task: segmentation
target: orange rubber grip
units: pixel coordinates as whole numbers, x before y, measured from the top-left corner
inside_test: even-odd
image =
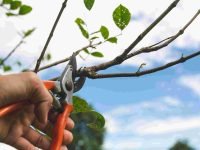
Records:
[[[50,150],[60,150],[60,148],[62,144],[64,135],[64,131],[67,123],[67,121],[71,112],[73,111],[73,105],[65,104],[64,107],[64,111],[58,115],[56,123],[53,129],[53,138],[51,143]]]
[[[8,114],[23,107],[23,106],[28,104],[28,102],[24,101],[20,101],[22,102],[19,102],[7,105],[0,108],[0,117],[3,117]]]
[[[50,90],[54,89],[56,85],[55,86],[55,81],[43,80],[43,83],[48,90]]]

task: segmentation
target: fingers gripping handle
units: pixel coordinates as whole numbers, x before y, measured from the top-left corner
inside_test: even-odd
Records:
[[[8,114],[23,107],[23,106],[29,104],[25,101],[21,101],[21,102],[10,104],[6,106],[0,108],[0,117],[3,117]]]
[[[0,117],[2,117],[14,111],[22,108],[29,103],[27,102],[29,101],[18,101],[20,102],[16,102],[12,104],[11,104],[1,107],[0,108]],[[48,90],[50,90],[54,88],[55,88],[55,82],[53,81],[43,81],[43,83]]]
[[[60,150],[60,148],[62,144],[64,134],[64,130],[66,126],[67,122],[68,119],[70,114],[73,110],[73,105],[65,104],[64,107],[64,111],[58,115],[56,123],[53,129],[53,138],[51,143],[50,150]]]

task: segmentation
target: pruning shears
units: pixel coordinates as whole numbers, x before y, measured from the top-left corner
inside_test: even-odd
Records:
[[[81,77],[77,80],[75,80],[77,65],[76,61],[75,54],[73,54],[70,59],[69,63],[68,64],[64,70],[60,78],[56,81],[44,81],[44,83],[47,88],[47,89],[51,90],[52,95],[54,100],[54,104],[53,104],[55,111],[59,111],[62,112],[58,115],[56,123],[53,130],[53,137],[50,150],[60,150],[60,147],[62,143],[63,137],[63,132],[65,128],[67,121],[67,119],[72,111],[73,111],[73,100],[72,102],[73,93],[78,91],[81,89],[85,82],[86,77]]]
[[[67,120],[70,114],[73,110],[73,103],[72,96],[73,98],[73,93],[79,91],[83,86],[85,82],[86,77],[79,77],[77,80],[76,77],[77,66],[76,59],[74,52],[73,54],[70,58],[69,62],[63,72],[59,79],[56,81],[48,81],[50,80],[43,81],[43,83],[47,89],[48,89],[51,94],[53,98],[53,106],[52,110],[58,112],[59,112],[56,122],[53,129],[53,135],[50,150],[60,150],[60,148],[62,144],[63,138],[63,134],[65,127],[67,123]],[[5,106],[0,108],[0,117],[1,117],[16,110],[21,108],[25,105],[27,105],[27,102],[20,102]]]

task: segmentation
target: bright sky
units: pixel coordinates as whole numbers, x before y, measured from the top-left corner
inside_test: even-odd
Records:
[[[82,90],[77,94],[92,103],[97,110],[104,114],[106,121],[107,132],[104,145],[104,150],[131,150],[135,149],[140,150],[166,150],[178,139],[188,139],[191,145],[200,150],[200,113],[199,109],[200,105],[200,72],[198,68],[200,62],[199,57],[182,64],[158,73],[138,78],[105,79],[99,80],[87,80],[86,84]],[[101,25],[107,26],[110,30],[110,35],[116,35],[120,33],[119,29],[115,26],[112,20],[112,12],[120,3],[129,8],[132,15],[132,19],[128,27],[123,31],[123,35],[119,37],[118,44],[105,44],[97,49],[104,53],[105,57],[101,59],[96,59],[89,56],[86,62],[78,58],[78,64],[83,66],[100,63],[111,59],[121,52],[125,48],[173,1],[167,0],[163,1],[159,0],[96,0],[94,7],[90,13],[84,6],[83,1],[77,0],[69,1],[48,50],[53,55],[52,62],[66,57],[72,54],[72,52],[88,44],[86,40],[82,37],[80,31],[73,21],[78,17],[83,18],[87,24],[88,28],[91,32],[98,30]],[[43,47],[56,16],[61,6],[62,1],[45,0],[41,1],[37,0],[27,0],[23,2],[33,6],[33,12],[26,17],[12,18],[7,18],[0,12],[0,55],[4,57],[19,39],[16,32],[36,27],[36,31],[19,50],[9,63],[11,63],[18,58],[24,62],[24,67],[30,67],[37,57]],[[154,53],[137,57],[126,62],[119,67],[115,67],[105,72],[128,72],[136,70],[141,63],[146,63],[148,68],[163,64],[180,57],[183,54],[187,54],[199,50],[200,32],[199,26],[200,22],[200,16],[188,29],[185,34],[168,47],[159,52]],[[147,46],[174,34],[185,25],[200,7],[200,0],[195,0],[191,1],[187,0],[182,0],[179,4],[137,47]],[[62,71],[63,65],[62,65],[40,73],[42,78],[48,78],[56,76]]]

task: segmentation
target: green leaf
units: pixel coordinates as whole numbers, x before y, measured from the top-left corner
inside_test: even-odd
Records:
[[[90,54],[90,53],[88,49],[84,49],[84,52],[88,54]]]
[[[48,53],[46,57],[47,60],[50,60],[52,57],[50,53]]]
[[[19,8],[21,5],[22,4],[21,1],[12,1],[10,4],[10,9],[14,10]]]
[[[5,4],[9,4],[13,1],[11,0],[3,0],[2,3]]]
[[[12,70],[11,66],[5,65],[4,64],[3,69],[5,72]]]
[[[91,55],[95,57],[104,57],[104,55],[100,52],[99,52],[95,51],[97,52],[92,52]]]
[[[91,109],[91,108],[85,100],[79,97],[75,96],[73,96],[73,104],[74,108],[73,113],[87,112],[92,110]]]
[[[95,111],[90,111],[90,113],[93,117],[94,115],[95,120],[94,118],[94,122],[90,123],[87,124],[87,126],[93,129],[102,129],[103,128],[105,124],[105,120],[103,116],[99,113]]]
[[[81,31],[82,35],[86,38],[88,39],[89,38],[89,34],[87,30],[82,26],[85,25],[86,25],[84,21],[80,18],[77,18],[75,21],[75,22],[78,26]]]
[[[35,30],[35,28],[31,29],[30,29],[24,32],[23,31],[24,37],[24,38],[30,36]]]
[[[16,16],[16,14],[8,12],[8,13],[5,14],[9,17],[14,16]]]
[[[84,0],[85,7],[89,10],[91,10],[94,4],[95,0]]]
[[[109,31],[107,27],[103,26],[101,26],[100,30],[101,34],[105,40],[106,39],[109,37]]]
[[[128,25],[130,21],[131,15],[128,9],[122,5],[121,4],[114,10],[113,15],[113,19],[117,27],[121,29],[122,30]]]
[[[86,38],[88,39],[89,38],[89,34],[88,31],[86,31],[82,25],[78,25],[80,30],[81,30],[82,35]]]
[[[79,24],[77,25],[82,25],[80,24],[85,25],[85,22],[82,20],[84,19],[78,18],[75,20],[75,23]]]
[[[115,37],[110,37],[110,38],[105,41],[107,41],[111,43],[117,43],[117,40],[119,40]]]
[[[20,7],[19,14],[20,15],[25,15],[31,12],[32,11],[32,7],[27,5],[23,5]]]

